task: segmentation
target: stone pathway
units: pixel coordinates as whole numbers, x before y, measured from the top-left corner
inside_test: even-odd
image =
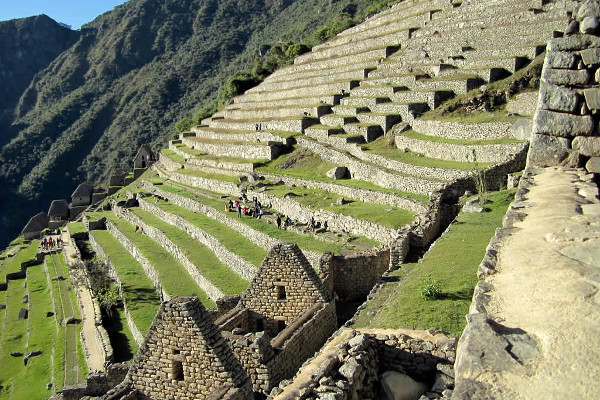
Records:
[[[82,272],[77,268],[70,268],[71,279],[76,292],[81,311],[82,321],[82,330],[81,328],[82,341],[87,364],[90,371],[104,371],[104,359],[102,350],[98,342],[97,337],[96,323],[92,295],[89,288],[83,283],[87,280],[82,276]],[[62,232],[63,250],[67,265],[71,266],[80,261],[76,252],[73,247],[75,245],[71,240],[66,230]]]
[[[525,215],[523,221],[514,223],[515,230],[501,240],[495,274],[484,279],[494,287],[489,293],[490,299],[485,308],[493,321],[488,324],[501,339],[478,350],[473,330],[466,341],[465,351],[471,353],[464,377],[479,382],[494,399],[598,399],[600,368],[600,298],[598,291],[600,284],[600,202],[597,197],[599,188],[591,182],[592,176],[580,170],[560,168],[548,168],[536,171],[524,202],[512,206]]]

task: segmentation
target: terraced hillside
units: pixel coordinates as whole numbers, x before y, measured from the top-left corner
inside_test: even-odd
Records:
[[[458,199],[467,191],[497,190],[506,185],[507,175],[523,169],[528,145],[527,139],[513,134],[513,124],[521,117],[498,106],[494,113],[475,113],[470,123],[436,116],[435,110],[454,99],[477,97],[497,83],[509,88],[516,77],[538,62],[548,40],[566,27],[567,13],[576,5],[574,1],[495,0],[483,2],[427,0],[407,0],[336,36],[267,78],[262,84],[233,99],[232,103],[169,143],[156,164],[133,183],[109,197],[103,204],[85,213],[82,225],[68,226],[87,258],[87,249],[104,259],[108,275],[115,281],[123,307],[110,326],[105,324],[115,356],[111,361],[127,361],[142,342],[162,301],[181,295],[196,295],[215,318],[232,308],[255,275],[269,249],[281,241],[296,243],[325,282],[334,273],[326,268],[323,253],[331,253],[347,264],[383,253],[389,256],[378,275],[364,278],[365,291],[339,290],[338,323],[346,322],[387,268],[399,268],[406,258],[422,254],[459,212]],[[364,313],[358,323],[372,327]],[[453,331],[460,332],[463,322],[451,325]],[[18,289],[11,280],[7,293]],[[497,218],[506,209],[498,206]]]

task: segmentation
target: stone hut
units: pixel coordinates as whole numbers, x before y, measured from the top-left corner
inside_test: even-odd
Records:
[[[49,220],[48,227],[52,230],[64,225],[69,219],[69,206],[66,200],[63,199],[59,200],[53,200],[51,204],[48,212],[48,216]]]
[[[208,312],[197,298],[187,297],[175,297],[161,306],[145,340],[140,348],[124,381],[106,395],[104,399],[181,399],[185,398],[243,400],[252,398],[250,380]]]
[[[72,207],[81,206],[89,206],[92,202],[92,198],[94,191],[94,185],[88,182],[84,183],[80,184],[72,194],[71,197],[72,201],[71,204]]]
[[[21,233],[25,240],[37,239],[41,237],[41,232],[48,227],[49,222],[48,215],[44,212],[40,212],[31,218],[23,229]]]
[[[255,277],[241,298],[237,306],[215,321],[230,342],[234,352],[252,379],[254,392],[265,395],[282,380],[291,378],[304,361],[317,352],[337,327],[335,302],[298,246],[290,243],[280,243],[272,248]]]
[[[138,151],[134,159],[134,169],[146,169],[150,167],[155,161],[155,155],[147,144],[143,144]]]

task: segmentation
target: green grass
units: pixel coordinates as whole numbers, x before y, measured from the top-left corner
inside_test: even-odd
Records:
[[[198,297],[200,301],[204,304],[206,308],[213,308],[215,304],[202,290],[188,273],[184,266],[179,263],[174,257],[148,237],[140,232],[134,233],[135,227],[131,224],[117,217],[112,213],[108,212],[104,214],[108,220],[112,221],[120,232],[133,242],[140,251],[148,260],[158,273],[161,284],[166,292],[171,296],[184,295],[192,295]]]
[[[138,349],[138,345],[133,336],[129,328],[124,310],[119,308],[115,308],[110,316],[104,315],[102,319],[103,325],[107,331],[113,350],[115,362],[124,362],[131,361]]]
[[[231,182],[237,184],[238,180],[237,176],[232,176],[223,174],[211,173],[197,170],[185,169],[180,169],[176,171],[176,172],[181,174],[198,177],[223,181],[227,182]]]
[[[164,211],[181,217],[190,223],[198,227],[207,233],[214,237],[230,251],[237,254],[252,264],[257,266],[261,265],[267,254],[266,250],[256,245],[237,231],[203,214],[197,213],[165,201],[160,200],[155,205]]]
[[[317,239],[308,234],[302,234],[289,230],[278,230],[275,224],[268,223],[266,219],[244,218],[237,218],[236,213],[222,213],[230,218],[234,218],[238,221],[247,225],[256,230],[279,240],[298,244],[300,248],[317,252],[327,252],[338,253],[343,248],[342,244]],[[165,191],[181,195],[192,199],[200,203],[214,208],[221,213],[223,209],[226,200],[212,197],[200,194],[200,191],[194,191],[163,184],[160,188]]]
[[[337,200],[343,196],[317,189],[311,189],[299,187],[289,187],[285,185],[279,186],[268,186],[267,192],[278,197],[284,197],[284,195],[291,192],[298,195],[290,198],[304,206],[309,208],[320,209],[352,217],[356,219],[369,221],[393,228],[398,228],[413,222],[415,216],[414,212],[385,205],[373,203],[368,203],[343,197],[349,203],[342,205],[337,205]],[[391,208],[393,211],[386,211]]]
[[[53,317],[46,317],[46,313],[52,310],[50,288],[48,287],[46,275],[42,265],[27,268],[27,286],[30,304],[28,321],[29,327],[28,352],[36,350],[42,351],[41,355],[30,358],[24,371],[14,378],[13,393],[18,394],[19,398],[30,399],[41,399],[51,396],[53,392],[47,389],[47,383],[52,382],[53,370],[51,357],[53,345],[57,334],[57,328]]]
[[[431,250],[420,263],[411,263],[403,264],[400,269],[391,274],[399,278],[400,282],[388,282],[367,305],[356,321],[355,327],[384,328],[394,329],[403,326],[413,326],[420,329],[435,328],[460,335],[466,324],[465,317],[470,306],[473,290],[477,282],[477,269],[485,254],[485,250],[497,227],[501,226],[503,217],[507,209],[514,190],[489,193],[488,199],[492,202],[486,205],[487,211],[480,214],[471,214],[461,213],[450,229],[448,233],[439,239]],[[425,300],[420,297],[419,292],[427,278],[431,278],[441,290],[441,300]]]
[[[18,319],[20,309],[27,307],[21,302],[26,293],[25,284],[26,280],[14,280],[9,283],[6,295],[6,306],[4,326],[2,334],[2,341],[0,344],[0,383],[3,387],[0,391],[0,399],[9,399],[11,388],[15,377],[24,371],[23,357],[12,357],[9,353],[16,352],[25,353],[25,349],[27,337],[27,328],[28,324],[27,320]]]
[[[7,258],[4,260],[0,261],[0,279],[6,282],[5,277],[7,274],[17,272],[21,270],[21,263],[34,259],[39,244],[39,240],[33,240],[29,243],[24,243],[20,245],[21,247],[17,253],[12,257]]]
[[[172,150],[168,149],[161,149],[161,153],[169,158],[174,161],[181,164],[185,164],[185,158],[178,154]]]
[[[108,231],[102,230],[97,230],[92,233],[97,242],[109,256],[120,280],[122,284],[123,295],[127,304],[128,310],[135,324],[142,334],[146,334],[154,318],[160,304],[160,299],[151,280],[147,276],[142,267],[121,244]]]
[[[406,152],[393,146],[393,148],[387,144],[387,138],[381,137],[376,140],[368,144],[363,146],[363,150],[370,153],[378,154],[387,158],[404,163],[419,166],[435,168],[466,170],[471,170],[474,168],[474,164],[469,162],[462,162],[445,160],[426,157],[414,152]],[[480,168],[485,168],[489,166],[489,163],[483,163],[479,163]]]
[[[151,226],[160,230],[174,243],[182,250],[190,262],[192,262],[204,277],[226,294],[237,294],[243,292],[247,287],[249,282],[242,278],[219,260],[214,253],[184,231],[161,220],[152,214],[139,208],[131,208],[130,211],[139,216],[143,221]]]
[[[499,144],[520,143],[524,142],[519,140],[513,139],[505,139],[483,140],[473,140],[455,139],[451,139],[443,137],[436,136],[423,134],[412,130],[404,131],[400,136],[405,136],[409,138],[423,140],[431,142],[452,144],[469,146],[474,145],[484,145]]]
[[[71,222],[67,224],[70,235],[73,235],[78,233],[82,233],[87,232],[86,228],[82,222]]]

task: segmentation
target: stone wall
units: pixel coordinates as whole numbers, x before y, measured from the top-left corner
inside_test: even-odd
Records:
[[[421,120],[417,119],[411,122],[412,129],[418,132],[429,135],[450,139],[473,140],[486,140],[506,138],[507,139],[513,139],[512,129],[512,122],[476,123],[467,123],[433,120]]]
[[[588,172],[600,173],[600,135],[598,130],[600,102],[600,68],[600,31],[597,27],[600,11],[597,2],[584,2],[577,15],[577,19],[572,22],[567,36],[553,39],[549,43],[542,73],[538,102],[538,109],[534,117],[533,132],[531,140],[531,150],[528,156],[528,165],[539,167],[561,165],[572,167],[585,167]]]
[[[334,256],[330,254],[325,254],[321,260],[320,271],[327,271],[331,279],[331,288],[338,295],[340,299],[348,301],[365,298],[384,273],[390,267],[390,253],[389,248],[381,248],[363,252],[357,254],[346,256]]]
[[[162,247],[178,261],[182,264],[188,273],[198,285],[211,299],[216,300],[224,295],[222,291],[214,285],[211,281],[204,277],[196,265],[189,260],[183,250],[173,242],[159,229],[149,225],[135,214],[126,209],[117,206],[113,204],[113,212],[121,218],[136,226],[140,227],[142,232]]]
[[[162,168],[163,168],[168,171],[176,171],[185,167],[180,163],[175,161],[167,155],[161,152],[160,154],[159,152],[159,158],[158,162]]]
[[[135,358],[125,382],[145,396],[155,399],[196,398],[204,399],[214,395],[224,387],[228,388],[237,387],[247,398],[251,398],[250,380],[225,339],[197,298],[177,297],[162,305],[143,344]]]
[[[162,220],[185,231],[189,235],[200,242],[215,254],[219,259],[223,263],[246,280],[251,280],[256,273],[257,267],[247,261],[235,253],[230,251],[216,239],[195,225],[187,221],[181,217],[164,211],[158,207],[141,198],[137,200],[139,201],[140,208],[149,212]]]
[[[240,190],[236,184],[229,182],[213,179],[173,172],[167,176],[157,168],[153,169],[161,176],[190,186],[202,188],[213,191],[230,195],[239,195]]]
[[[276,147],[263,144],[246,144],[224,143],[220,143],[204,142],[186,138],[182,138],[182,143],[192,149],[196,149],[217,156],[251,159],[271,159],[275,157],[274,151]]]
[[[89,240],[92,247],[96,254],[103,259],[108,268],[108,273],[111,279],[114,280],[117,285],[122,303],[128,326],[137,344],[141,345],[144,339],[144,336],[138,328],[130,314],[126,298],[123,291],[122,283],[114,266],[110,257],[99,244],[90,230],[89,235]],[[99,336],[98,339],[104,354],[105,360],[112,361],[113,357],[113,351],[108,336],[102,335],[98,329],[96,331]],[[106,333],[104,328],[100,326],[97,327],[100,328]]]

